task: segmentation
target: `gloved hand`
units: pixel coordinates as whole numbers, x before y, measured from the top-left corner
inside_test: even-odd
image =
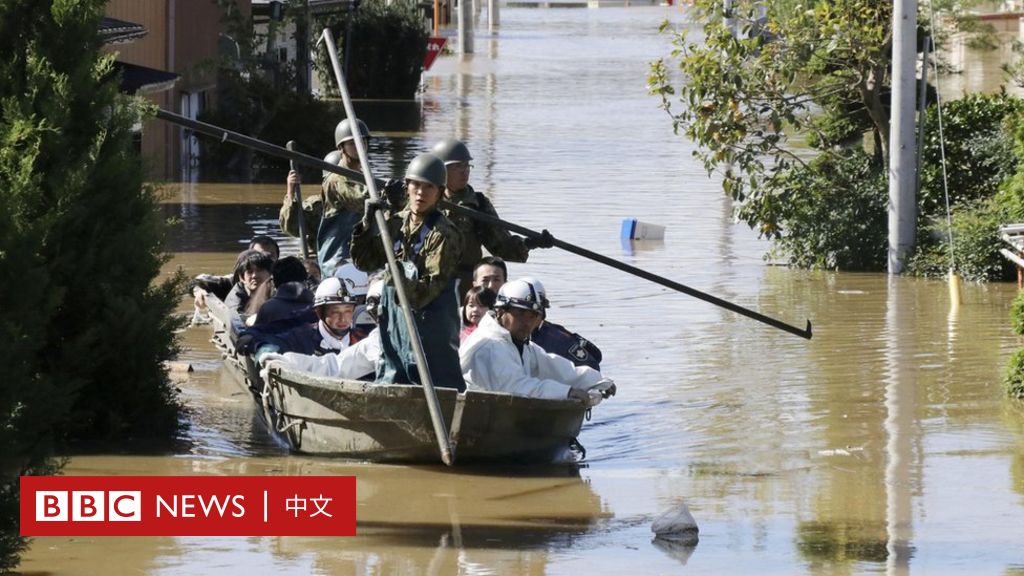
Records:
[[[391,209],[396,211],[404,207],[407,202],[407,196],[405,182],[401,179],[388,179],[385,183],[382,189],[382,197],[385,197]]]
[[[589,391],[596,391],[601,394],[602,398],[608,398],[615,395],[617,390],[615,383],[610,378],[603,378],[587,390]]]
[[[275,361],[287,363],[287,359],[283,354],[275,352],[268,352],[259,357],[259,362],[262,366],[266,366],[270,363]]]
[[[387,208],[387,201],[381,198],[376,199],[368,198],[364,202],[364,214],[362,220],[363,227],[369,229],[374,219],[374,215],[376,211]]]
[[[272,354],[280,356],[278,353],[281,349],[277,346],[272,344],[265,344],[265,343],[258,346],[254,353],[254,357],[259,364],[264,364],[264,359]]]
[[[583,403],[587,407],[592,407],[598,405],[603,399],[601,392],[593,389],[588,390],[577,388],[570,388],[567,398],[571,400],[577,400]]]
[[[547,229],[543,229],[539,237],[529,237],[524,240],[526,247],[530,249],[539,248],[550,248],[554,246],[554,238]]]

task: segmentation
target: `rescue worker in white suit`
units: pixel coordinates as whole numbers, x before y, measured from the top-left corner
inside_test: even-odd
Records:
[[[616,393],[615,384],[593,368],[575,365],[565,358],[548,353],[528,339],[543,319],[543,311],[546,301],[542,294],[543,290],[524,280],[514,280],[503,285],[498,292],[494,315],[485,315],[476,329],[460,346],[460,361],[467,388],[505,392],[521,396],[550,399],[576,399],[591,407]]]

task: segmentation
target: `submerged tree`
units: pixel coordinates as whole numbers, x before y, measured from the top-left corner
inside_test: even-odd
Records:
[[[695,0],[693,8],[701,35],[686,30],[674,32],[672,59],[653,62],[649,78],[651,92],[660,96],[663,108],[671,114],[675,129],[700,145],[696,153],[709,172],[721,172],[725,191],[737,201],[737,217],[777,243],[795,265],[856,269],[876,269],[885,263],[885,168],[889,156],[892,19],[892,3],[873,0]],[[974,0],[949,0],[932,2],[944,13],[944,21],[985,36],[962,11]]]
[[[172,435],[178,427],[179,406],[162,363],[177,350],[173,332],[180,322],[173,316],[180,280],[175,277],[156,283],[166,259],[162,250],[165,229],[154,189],[144,184],[141,161],[133,145],[132,125],[139,120],[141,110],[118,92],[112,57],[100,55],[97,28],[105,2],[101,0],[5,0],[0,6],[0,173],[0,363],[5,369],[0,392],[0,571],[14,566],[24,541],[18,536],[17,505],[18,475],[48,473],[58,469],[53,450],[77,441]]]

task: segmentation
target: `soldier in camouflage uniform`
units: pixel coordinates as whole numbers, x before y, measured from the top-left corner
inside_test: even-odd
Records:
[[[543,238],[535,239],[512,235],[506,229],[465,216],[445,212],[447,217],[452,221],[462,234],[464,243],[463,252],[458,271],[460,301],[472,285],[473,269],[483,256],[482,247],[486,248],[491,254],[511,262],[526,262],[531,248],[550,248],[554,242],[547,230],[542,231]],[[495,207],[484,194],[475,191],[468,183],[472,157],[464,143],[453,138],[437,142],[431,152],[445,163],[448,184],[444,199],[454,204],[498,217]]]
[[[446,174],[443,163],[432,154],[423,154],[413,159],[406,171],[405,180],[409,201],[404,209],[386,218],[396,258],[405,271],[403,285],[409,298],[434,385],[465,389],[458,354],[460,324],[457,298],[454,285],[462,248],[461,233],[437,206],[445,188]],[[387,273],[378,318],[381,341],[381,356],[375,381],[385,383],[421,383],[407,330],[394,285],[396,279]],[[372,213],[383,204],[367,200],[364,218],[355,226],[351,247],[353,262],[361,270],[373,270],[385,266],[387,256]]]
[[[336,268],[350,256],[351,231],[362,216],[364,200],[369,197],[364,184],[347,180],[343,176],[325,172],[320,194],[308,196],[304,200],[301,214],[305,219],[305,229],[308,236],[307,241],[316,252],[323,278],[332,276]],[[345,119],[338,124],[335,131],[335,139],[338,150],[327,155],[324,160],[354,170],[361,170],[354,141],[354,135],[349,120]],[[299,183],[299,174],[292,170],[288,177],[288,188],[279,216],[282,230],[292,236],[299,237],[298,212],[294,209],[293,186]],[[357,121],[364,140],[369,137],[369,130],[362,121]]]

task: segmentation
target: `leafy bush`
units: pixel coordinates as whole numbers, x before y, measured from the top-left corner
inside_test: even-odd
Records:
[[[1014,145],[1011,124],[1005,124],[1024,108],[1024,100],[1005,94],[990,95],[975,94],[944,103],[942,109],[942,124],[951,208],[955,211],[960,207],[994,196],[1002,182],[1016,171],[1018,157],[1014,155]],[[931,105],[926,112],[926,132],[921,152],[923,161],[918,202],[920,214],[926,217],[945,217],[945,204],[937,107]]]
[[[1020,349],[1011,356],[1006,367],[1006,373],[1004,377],[1004,383],[1008,394],[1012,397],[1020,399],[1024,399],[1024,349]]]
[[[1011,304],[1010,318],[1012,328],[1015,334],[1024,336],[1024,290],[1020,290],[1014,299]]]
[[[982,281],[1006,279],[1010,271],[1004,259],[998,252],[1002,245],[998,232],[1000,224],[1006,221],[1006,212],[998,198],[989,198],[970,205],[963,205],[953,213],[952,222],[955,269],[962,278],[969,281]],[[951,267],[948,228],[945,217],[926,221],[924,226],[919,227],[917,247],[908,264],[908,272],[919,275],[938,277],[946,275]]]
[[[885,267],[887,251],[887,176],[882,166],[859,148],[820,155],[806,166],[796,166],[787,171],[781,179],[773,182],[780,200],[782,234],[775,242],[775,254],[785,257],[790,264],[801,267],[852,270],[877,270]]]

